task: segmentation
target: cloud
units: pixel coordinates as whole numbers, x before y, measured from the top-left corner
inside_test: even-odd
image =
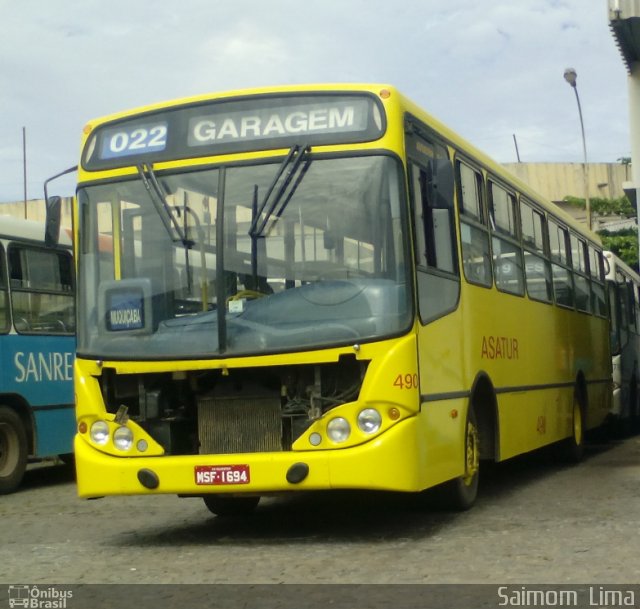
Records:
[[[142,0],[67,0],[63,3],[26,1],[0,3],[3,32],[0,42],[0,201],[22,197],[22,125],[27,129],[30,192],[38,197],[43,179],[76,162],[81,128],[90,118],[158,101],[223,90],[275,84],[360,81],[389,82],[499,161],[515,161],[514,133],[522,139],[521,154],[528,161],[580,161],[582,153],[575,98],[561,75],[569,64],[577,70],[590,156],[595,161],[614,160],[629,155],[626,74],[608,26],[604,0],[450,0],[440,3],[409,0],[400,4],[374,0],[329,0],[304,2],[289,0],[183,0],[179,4]]]

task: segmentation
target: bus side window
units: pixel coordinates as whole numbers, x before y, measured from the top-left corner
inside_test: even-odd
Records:
[[[572,267],[574,271],[574,279],[576,306],[578,310],[586,312],[591,312],[591,303],[589,281],[587,274],[587,263],[586,242],[571,233],[570,237],[572,260]]]
[[[414,218],[417,276],[420,318],[423,323],[436,319],[456,307],[459,295],[458,267],[455,243],[455,231],[453,201],[453,173],[446,149],[442,146],[434,145],[414,136],[414,155],[419,161],[410,161],[410,186]]]
[[[8,299],[5,267],[5,256],[4,249],[0,243],[0,333],[6,333],[9,328]]]
[[[544,214],[536,210],[532,206],[521,199],[520,211],[522,238],[524,249],[524,261],[527,291],[530,298],[544,302],[551,303],[553,299],[552,292],[551,265],[547,258],[545,246],[545,234],[546,220]]]
[[[515,196],[496,184],[490,181],[489,188],[491,223],[493,235],[492,239],[493,255],[493,270],[497,288],[503,291],[518,295],[524,295],[524,286],[522,258],[522,254],[516,222],[516,207]]]
[[[607,303],[605,293],[605,287],[604,260],[601,252],[597,251],[591,244],[588,249],[589,253],[589,268],[591,280],[591,291],[592,309],[595,314],[603,317],[607,317]]]
[[[8,254],[12,289],[11,300],[14,322],[17,331],[23,333],[68,334],[75,332],[75,310],[73,278],[73,265],[70,253],[20,245],[13,243],[9,245]]]
[[[483,182],[481,174],[464,163],[457,162],[457,175],[458,197],[460,208],[462,253],[464,273],[468,281],[487,287],[492,286],[491,258],[489,244],[489,238],[483,206]]]
[[[573,275],[569,267],[568,244],[568,232],[566,228],[559,226],[554,220],[549,220],[548,224],[549,232],[549,240],[552,263],[552,270],[554,294],[556,303],[563,306],[569,307],[573,307],[574,303]]]
[[[454,244],[455,229],[454,231],[452,201],[444,201],[435,195],[433,185],[433,166],[425,168],[413,163],[411,169],[414,195],[415,199],[416,231],[418,265],[440,270],[449,273],[457,273],[457,268]]]

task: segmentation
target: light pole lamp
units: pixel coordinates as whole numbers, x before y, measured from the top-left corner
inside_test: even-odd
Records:
[[[589,192],[589,175],[585,133],[580,101],[578,93],[576,81],[577,79],[577,73],[575,69],[571,68],[567,68],[564,72],[564,77],[573,89],[575,94],[578,108],[582,138],[584,161],[583,171],[584,189],[585,204],[586,212],[586,219],[589,230],[592,228]]]

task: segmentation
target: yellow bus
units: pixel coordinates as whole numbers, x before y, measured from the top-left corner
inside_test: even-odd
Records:
[[[112,495],[168,493],[202,498],[213,514],[248,513],[264,494],[325,489],[362,489],[417,492],[437,486],[452,508],[468,509],[476,498],[481,460],[502,460],[557,442],[571,458],[580,456],[585,431],[602,423],[611,408],[611,369],[602,249],[596,238],[389,85],[322,85],[236,91],[158,104],[92,121],[84,128],[75,214],[78,268],[78,337],[75,383],[77,402],[76,462],[79,496],[89,498]]]

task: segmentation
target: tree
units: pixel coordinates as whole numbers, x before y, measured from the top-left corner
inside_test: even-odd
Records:
[[[602,216],[614,215],[623,216],[629,218],[636,216],[636,211],[629,200],[626,196],[611,199],[595,197],[590,199],[590,208],[592,213]],[[576,207],[581,209],[585,209],[586,205],[584,198],[569,196],[565,196],[563,200]]]
[[[638,232],[637,228],[631,228],[613,232],[606,230],[598,231],[598,235],[601,237],[604,249],[612,252],[620,258],[637,272],[639,268],[639,259],[638,250],[639,246],[638,239]]]
[[[601,237],[604,249],[611,251],[638,272],[639,262],[638,231],[636,227],[612,231],[605,229],[596,232]],[[602,216],[620,216],[626,218],[636,218],[636,210],[626,196],[611,199],[603,198],[590,198],[590,206],[592,213]],[[581,209],[586,208],[585,198],[566,196],[563,200]]]

